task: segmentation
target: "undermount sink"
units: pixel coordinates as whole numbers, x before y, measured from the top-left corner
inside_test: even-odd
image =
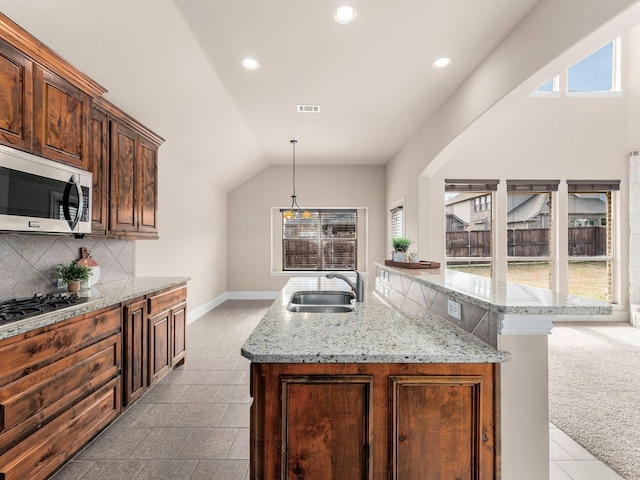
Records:
[[[348,313],[354,311],[354,307],[347,305],[309,305],[290,304],[286,309],[292,312],[303,313]]]
[[[354,311],[354,307],[350,303],[356,297],[352,292],[342,291],[300,291],[292,294],[287,309],[292,312],[321,313],[346,313]]]
[[[302,292],[295,292],[290,299],[290,304],[295,305],[313,305],[317,306],[326,305],[350,305],[355,296],[352,292],[340,291],[312,291]]]

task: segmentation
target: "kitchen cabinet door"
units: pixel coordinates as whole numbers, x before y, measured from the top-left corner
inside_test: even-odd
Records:
[[[110,164],[111,168],[110,181],[110,208],[109,227],[110,233],[117,234],[133,233],[137,231],[138,219],[138,211],[136,204],[137,179],[136,174],[136,147],[137,137],[136,133],[119,122],[111,121],[111,145]]]
[[[129,304],[124,307],[123,315],[124,325],[124,364],[123,368],[124,378],[124,404],[129,405],[139,398],[146,390],[148,382],[148,332],[146,310],[146,301],[142,299]]]
[[[282,387],[283,431],[282,445],[283,459],[283,474],[280,478],[367,480],[371,479],[371,459],[369,454],[372,437],[371,427],[372,407],[372,388],[373,376],[357,375],[349,376],[333,375],[331,376],[285,376],[281,377]]]
[[[479,376],[418,376],[391,376],[392,442],[391,446],[393,479],[411,479],[438,480],[444,478],[466,479],[493,478],[492,462],[485,462],[481,455],[482,441],[481,389],[483,378]]]
[[[0,39],[0,143],[28,151],[32,151],[33,73],[33,62],[7,43]]]
[[[137,155],[138,177],[138,226],[137,231],[141,233],[157,234],[157,196],[158,192],[157,183],[158,174],[157,167],[157,158],[158,146],[141,137],[138,141]]]
[[[182,302],[171,309],[171,327],[172,337],[171,360],[171,366],[179,365],[184,363],[186,354],[186,302]]]
[[[35,66],[34,71],[34,152],[47,158],[69,164],[76,167],[87,170],[89,166],[89,123],[91,115],[91,98],[68,82],[40,66]]]
[[[171,310],[166,310],[149,318],[149,385],[153,385],[169,371],[171,364],[171,355],[170,351],[171,339]]]
[[[108,116],[103,112],[93,108],[91,120],[91,143],[90,170],[93,175],[92,206],[92,234],[106,234],[108,226],[108,214],[109,176],[109,123]]]

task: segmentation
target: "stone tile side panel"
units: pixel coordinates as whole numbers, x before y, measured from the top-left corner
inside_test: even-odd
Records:
[[[55,276],[55,265],[80,259],[80,247],[86,247],[99,265],[101,274],[99,284],[133,277],[135,273],[135,242],[129,240],[84,238],[80,239],[63,236],[8,234],[1,234],[0,239],[0,300],[32,296],[35,292],[49,293],[57,290],[57,282]]]
[[[388,280],[384,283],[391,286],[389,294],[388,301],[398,309],[411,318],[421,318],[429,312],[434,313],[470,333],[497,349],[498,315],[486,309],[432,289],[407,277],[391,273]],[[461,304],[461,321],[448,315],[448,299]],[[377,276],[381,275],[380,268]]]

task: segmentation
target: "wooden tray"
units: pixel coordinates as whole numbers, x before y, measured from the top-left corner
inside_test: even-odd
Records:
[[[425,261],[415,262],[398,262],[390,260],[385,260],[385,266],[391,266],[399,268],[414,269],[433,269],[440,268],[440,263],[436,262]]]

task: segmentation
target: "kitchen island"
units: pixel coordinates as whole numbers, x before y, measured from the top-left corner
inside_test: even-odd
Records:
[[[251,393],[253,400],[251,411],[251,479],[297,478],[312,479],[378,479],[395,478],[498,478],[500,467],[498,397],[499,363],[509,359],[509,355],[495,349],[437,315],[428,313],[420,318],[410,318],[389,304],[370,287],[363,303],[355,303],[355,311],[347,313],[296,313],[286,310],[291,296],[296,291],[328,291],[349,289],[341,280],[305,277],[291,280],[243,346],[242,354],[252,361]]]
[[[251,479],[314,478],[411,478],[548,479],[548,418],[546,338],[551,329],[554,314],[606,315],[612,311],[611,305],[513,284],[500,284],[477,276],[445,271],[419,272],[377,265],[376,278],[369,279],[364,302],[356,305],[354,312],[337,314],[295,313],[286,310],[292,294],[297,291],[349,289],[343,281],[312,277],[292,278],[244,345],[241,353],[252,362]],[[448,314],[448,301],[456,302],[459,319]]]

